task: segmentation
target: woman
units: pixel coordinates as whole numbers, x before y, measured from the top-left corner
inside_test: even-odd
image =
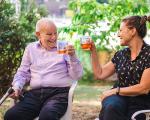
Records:
[[[143,40],[147,32],[146,23],[148,20],[150,23],[150,16],[131,16],[122,20],[120,27],[120,29],[118,35],[120,38],[120,42],[121,46],[126,46],[128,47],[124,49],[117,52],[116,53],[110,62],[103,66],[99,65],[98,58],[96,50],[96,48],[93,42],[92,41],[91,54],[92,64],[94,75],[99,79],[104,79],[110,76],[114,73],[116,72],[118,77],[118,81],[116,85],[111,89],[104,92],[103,91],[102,98],[102,108],[100,112],[99,119],[102,120],[130,120],[131,116],[135,111],[143,109],[150,109],[150,92],[149,94],[150,86],[150,77],[149,79],[150,71],[150,46],[146,44]],[[140,115],[142,116],[138,116],[137,120],[144,120],[144,115]]]

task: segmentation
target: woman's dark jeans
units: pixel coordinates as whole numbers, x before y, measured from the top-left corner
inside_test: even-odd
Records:
[[[127,109],[128,107],[126,99],[128,98],[116,95],[111,95],[113,96],[110,96],[106,98],[102,101],[102,108],[100,112],[99,119],[102,120],[127,120]]]
[[[128,97],[116,95],[111,95],[113,96],[110,96],[106,98],[102,101],[102,108],[99,115],[99,119],[102,120],[131,120],[131,115],[132,117],[133,113],[139,110],[140,110],[150,107],[147,105],[142,105],[144,104],[144,100],[142,96],[136,97]],[[136,117],[136,120],[145,120],[145,115],[141,114]]]

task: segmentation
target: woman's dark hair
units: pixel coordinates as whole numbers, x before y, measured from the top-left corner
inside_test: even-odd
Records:
[[[129,29],[136,28],[138,35],[142,38],[144,38],[147,32],[146,21],[149,21],[150,23],[150,16],[146,17],[148,16],[129,16],[131,17],[127,17],[122,20],[122,22],[125,22]]]

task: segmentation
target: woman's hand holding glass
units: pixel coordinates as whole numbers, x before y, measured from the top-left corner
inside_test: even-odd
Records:
[[[85,36],[81,37],[80,41],[81,47],[83,50],[91,51],[96,50],[95,44],[94,43],[90,36]]]
[[[91,45],[90,40],[91,42],[91,37],[89,36],[82,36],[80,40],[81,48],[84,50],[90,50],[91,49]]]

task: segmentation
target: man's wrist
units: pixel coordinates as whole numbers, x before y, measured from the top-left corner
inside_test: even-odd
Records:
[[[75,54],[71,56],[70,57],[70,61],[74,62],[78,61],[76,54]]]
[[[15,90],[20,90],[21,91],[23,87],[21,86],[17,83],[16,83],[12,85],[12,88]]]

